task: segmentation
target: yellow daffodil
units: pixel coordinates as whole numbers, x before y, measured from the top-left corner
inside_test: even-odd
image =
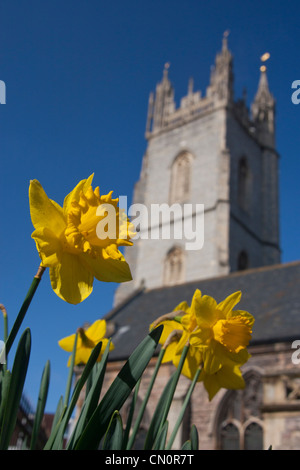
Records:
[[[240,300],[241,296],[241,292],[236,292],[228,296],[224,301],[217,303],[216,300],[209,296],[202,296],[200,291],[196,289],[191,307],[192,313],[196,320],[197,326],[190,336],[190,343],[195,347],[201,348],[203,355],[203,367],[207,374],[211,374],[216,372],[224,365],[243,364],[251,357],[246,349],[251,338],[252,330],[254,319],[252,315],[246,311],[233,309]],[[182,321],[184,325],[186,320],[183,317]]]
[[[165,351],[162,361],[164,363],[172,361],[177,368],[181,354],[185,345],[189,343],[189,339],[191,334],[196,327],[196,322],[190,306],[184,301],[179,304],[173,311],[172,313],[164,315],[151,324],[150,329],[162,325],[164,326],[159,342],[164,347]],[[182,370],[182,374],[192,379],[194,377],[195,373],[202,361],[202,351],[189,344],[189,348],[187,354]]]
[[[87,329],[81,328],[78,329],[78,336],[77,340],[75,357],[74,366],[81,363],[86,364],[95,346],[101,341],[102,345],[100,354],[97,360],[99,362],[104,351],[107,345],[109,340],[104,337],[106,333],[106,320],[97,320],[90,326]],[[72,352],[73,350],[76,335],[73,334],[69,336],[62,339],[58,342],[59,346],[64,350],[68,352]],[[115,348],[111,342],[110,345],[109,350],[113,350]],[[69,367],[71,360],[71,356],[68,362]]]
[[[76,186],[65,198],[63,208],[54,201],[49,199],[40,183],[36,179],[30,182],[29,192],[30,214],[35,230],[32,234],[42,261],[42,266],[50,268],[50,279],[53,290],[60,297],[70,303],[76,304],[84,300],[92,292],[94,277],[100,281],[111,282],[122,282],[132,280],[130,269],[123,255],[117,248],[121,245],[132,245],[130,239],[133,235],[132,226],[125,215],[118,207],[118,199],[112,199],[112,192],[106,195],[100,195],[99,186],[93,191],[92,184],[93,174],[88,179],[80,181]],[[105,225],[110,227],[105,236]]]
[[[164,315],[160,317],[154,322],[150,326],[150,330],[158,326],[163,325],[164,328],[160,337],[159,344],[161,344],[165,350],[164,356],[162,361],[163,363],[168,362],[173,360],[174,355],[176,355],[178,344],[181,341],[182,335],[186,333],[184,328],[181,322],[181,316],[184,314],[189,312],[189,307],[187,302],[182,302],[176,307],[174,309],[172,313]]]
[[[173,312],[159,318],[152,326],[164,325],[164,330],[161,337],[160,342],[166,350],[163,362],[172,361],[177,368],[184,346],[189,343],[188,352],[181,373],[192,380],[198,369],[203,368],[197,381],[203,381],[211,399],[220,388],[243,388],[244,382],[239,368],[251,357],[246,348],[251,338],[254,317],[246,311],[232,309],[240,300],[242,292],[236,292],[230,295],[223,301],[218,303],[210,296],[202,296],[200,290],[195,290],[190,307],[185,301],[178,305]]]
[[[237,365],[224,365],[216,372],[212,374],[207,374],[204,369],[202,369],[199,377],[199,381],[203,381],[204,386],[208,393],[209,399],[210,401],[221,388],[230,389],[242,389],[246,386],[239,366]]]

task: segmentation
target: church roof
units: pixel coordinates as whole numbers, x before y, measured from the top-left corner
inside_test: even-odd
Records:
[[[248,310],[255,318],[251,344],[262,344],[283,341],[291,341],[295,339],[300,339],[300,261],[242,271],[223,276],[176,285],[147,290],[142,288],[130,296],[121,304],[109,312],[105,318],[109,325],[113,322],[114,332],[111,338],[116,348],[110,354],[110,361],[126,359],[134,349],[147,334],[149,326],[155,319],[164,314],[172,311],[176,305],[185,300],[190,304],[194,291],[199,288],[203,295],[207,294],[215,298],[219,302],[235,291],[242,290],[242,298],[236,309]]]

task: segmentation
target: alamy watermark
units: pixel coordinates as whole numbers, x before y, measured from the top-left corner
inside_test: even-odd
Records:
[[[0,104],[6,104],[6,86],[4,81],[0,80]]]
[[[294,80],[292,83],[291,88],[296,90],[292,93],[291,98],[292,103],[297,105],[298,104],[300,103],[300,80]]]
[[[296,349],[297,350],[293,352],[291,358],[293,364],[295,365],[299,365],[300,363],[300,340],[294,340],[291,347],[292,349]]]
[[[5,345],[4,341],[0,340],[0,364],[6,364],[6,356]]]
[[[185,250],[201,250],[204,244],[204,204],[182,204],[176,203],[169,205],[165,203],[161,204],[152,204],[148,207],[143,204],[132,204],[129,208],[127,205],[127,196],[119,196],[119,231],[118,238],[123,239],[127,239],[128,235],[127,230],[122,230],[126,223],[126,217],[128,216],[134,228],[135,235],[131,238],[134,240],[141,239],[147,239],[156,240],[161,239],[168,240],[172,239],[177,240],[185,240]],[[104,216],[98,223],[96,227],[96,233],[99,239],[103,240],[110,239],[116,239],[117,231],[117,220],[115,207],[110,203],[99,205],[96,212],[96,216]]]

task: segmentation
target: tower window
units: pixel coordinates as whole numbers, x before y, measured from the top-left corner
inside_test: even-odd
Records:
[[[184,279],[184,254],[182,249],[178,247],[173,247],[168,253],[165,260],[164,271],[164,285],[173,285],[182,282]]]
[[[237,268],[240,272],[240,270],[244,270],[248,269],[249,265],[249,261],[247,252],[243,250],[239,253],[238,257]]]
[[[247,160],[244,156],[239,160],[238,169],[238,203],[241,209],[247,212],[249,212],[251,196],[251,173],[248,164]]]
[[[183,152],[177,156],[172,166],[171,173],[170,201],[171,204],[176,203],[181,203],[185,202],[189,200],[191,187],[191,173],[192,155],[187,152]]]

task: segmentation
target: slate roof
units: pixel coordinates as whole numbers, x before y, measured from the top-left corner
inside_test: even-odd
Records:
[[[300,339],[300,261],[295,262],[237,272],[224,276],[197,281],[174,286],[163,287],[151,290],[143,289],[138,290],[121,304],[109,312],[105,317],[108,323],[112,322],[115,330],[111,338],[116,348],[110,354],[110,361],[126,359],[140,342],[147,335],[149,326],[154,319],[173,310],[181,301],[185,300],[190,304],[194,291],[198,288],[204,294],[211,295],[219,302],[237,290],[242,290],[242,299],[236,308],[246,310],[253,314],[255,321],[251,344],[262,344],[296,339]]]

